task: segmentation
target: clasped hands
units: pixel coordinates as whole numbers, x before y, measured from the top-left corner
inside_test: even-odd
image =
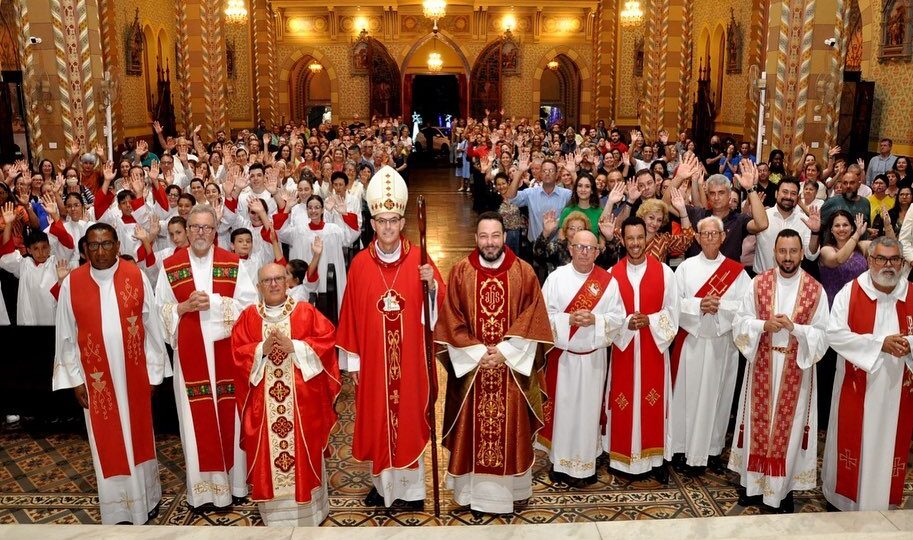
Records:
[[[595,324],[595,315],[591,311],[583,310],[578,310],[569,314],[569,321],[570,325],[580,327],[588,327]]]
[[[636,313],[632,314],[627,327],[631,330],[638,330],[642,328],[650,326],[649,316],[638,312],[634,312]]]
[[[702,314],[709,314],[713,315],[717,314],[719,309],[720,303],[720,297],[716,296],[709,295],[702,298],[700,304],[700,309]]]
[[[497,347],[493,346],[486,346],[487,351],[481,358],[478,365],[483,368],[495,368],[506,362],[506,359]]]
[[[775,314],[768,320],[764,322],[763,331],[766,332],[778,332],[782,330],[786,330],[791,333],[794,329],[794,324],[786,314]]]
[[[183,315],[184,313],[206,311],[210,309],[210,301],[209,294],[203,291],[193,291],[186,301],[179,303],[178,306],[178,314]]]
[[[884,352],[899,358],[911,354],[911,349],[909,343],[905,336],[896,334],[894,335],[890,335],[884,338],[881,350]]]
[[[277,349],[286,354],[294,354],[294,346],[292,340],[287,336],[283,334],[277,329],[274,328],[263,342],[263,354],[269,354]]]

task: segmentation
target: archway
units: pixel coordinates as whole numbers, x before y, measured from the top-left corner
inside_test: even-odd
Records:
[[[535,119],[540,113],[540,107],[546,104],[546,100],[543,96],[543,89],[555,81],[546,79],[554,74],[562,83],[558,87],[564,91],[566,101],[564,110],[570,112],[568,123],[576,128],[591,125],[592,95],[592,80],[591,73],[579,53],[574,49],[564,46],[558,46],[553,48],[540,58],[533,75],[533,81],[531,97],[531,113]],[[548,63],[553,60],[559,61],[559,68],[554,72],[548,68]]]
[[[281,67],[277,86],[279,91],[279,112],[283,122],[290,118],[292,97],[291,90],[293,74],[296,70],[305,69],[314,61],[320,63],[328,80],[330,108],[338,118],[339,102],[338,78],[335,68],[326,55],[314,48],[303,47],[287,58]]]
[[[308,127],[315,127],[323,123],[324,119],[332,117],[332,105],[330,80],[326,68],[310,55],[305,55],[294,66],[290,76],[289,85],[290,100],[289,121],[299,125],[303,120]],[[320,65],[319,69],[312,69],[311,65],[315,66]]]
[[[713,95],[714,104],[717,111],[721,109],[724,77],[726,48],[726,31],[722,24],[718,24],[714,31],[710,44],[710,52],[707,65],[710,69],[711,88]]]
[[[406,53],[400,65],[403,78],[402,109],[404,120],[409,123],[415,107],[416,94],[414,90],[416,82],[431,77],[441,77],[440,85],[452,86],[455,80],[458,106],[450,113],[453,118],[466,118],[468,113],[469,94],[468,89],[468,77],[471,69],[465,53],[457,42],[444,31],[439,31],[436,36],[430,33],[418,39]],[[439,72],[433,73],[428,69],[427,60],[431,51],[441,54],[443,65]]]
[[[549,127],[557,122],[565,126],[580,127],[580,78],[578,66],[564,54],[559,54],[552,59],[556,64],[543,71],[539,83],[540,98],[539,103],[538,117],[545,120]]]

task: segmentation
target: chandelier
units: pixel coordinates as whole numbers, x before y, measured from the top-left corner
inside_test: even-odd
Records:
[[[444,17],[446,12],[446,0],[423,0],[423,15],[433,21],[433,29],[436,33],[438,29],[438,21]]]
[[[640,5],[639,0],[626,0],[624,8],[620,13],[621,23],[628,26],[639,24],[642,20],[644,15]]]
[[[316,74],[322,71],[323,67],[320,63],[319,63],[315,61],[308,65],[308,69],[310,70],[312,74]]]
[[[552,71],[557,71],[559,67],[559,63],[557,60],[553,59],[547,63],[547,68]]]
[[[243,24],[247,22],[248,13],[243,0],[226,0],[225,17],[227,22],[233,24]]]
[[[443,60],[441,54],[435,51],[429,54],[427,64],[428,69],[433,73],[441,72],[443,65]]]

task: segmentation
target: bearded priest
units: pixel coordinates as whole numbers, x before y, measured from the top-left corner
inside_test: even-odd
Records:
[[[373,487],[365,499],[366,505],[390,507],[397,500],[404,501],[412,509],[422,509],[425,496],[424,452],[431,436],[426,413],[431,385],[425,357],[425,324],[434,325],[444,294],[443,282],[433,262],[421,266],[420,250],[402,236],[409,193],[403,178],[392,167],[384,166],[372,177],[365,194],[376,239],[354,257],[349,272],[349,279],[343,299],[337,336],[337,346],[344,354],[345,367],[356,381],[355,412],[355,430],[352,449],[353,457],[360,461],[370,461]],[[423,320],[423,281],[428,284],[431,301],[428,322]]]
[[[545,362],[543,354],[553,345],[553,336],[544,299],[532,267],[504,246],[505,234],[503,220],[497,212],[485,212],[479,216],[476,235],[477,249],[454,266],[449,277],[447,294],[435,331],[435,340],[447,347],[447,355],[442,357],[448,376],[442,444],[450,451],[447,481],[457,503],[476,512],[503,514],[513,512],[514,503],[532,496],[533,441],[543,424],[542,399],[538,378]]]
[[[880,236],[867,246],[869,270],[845,286],[835,297],[828,328],[828,342],[837,354],[836,374],[822,472],[823,494],[832,506],[844,511],[880,511],[902,502],[913,423],[913,360],[911,356],[911,336],[913,332],[913,290],[904,276],[904,263],[899,242]]]
[[[247,478],[262,518],[267,526],[317,526],[325,519],[329,511],[324,459],[330,432],[336,422],[334,403],[341,386],[334,344],[334,329],[331,322],[307,302],[297,302],[287,295],[284,266],[270,262],[259,270],[257,287],[262,301],[243,310],[233,330],[232,339],[235,370],[236,401],[241,418],[241,445],[248,457]]]

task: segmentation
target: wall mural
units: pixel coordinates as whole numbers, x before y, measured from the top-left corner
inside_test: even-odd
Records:
[[[887,0],[884,5],[882,24],[882,44],[879,59],[884,60],[898,60],[909,61],[913,52],[913,17],[911,17],[911,0]]]
[[[142,29],[139,20],[137,7],[133,24],[125,29],[125,71],[128,76],[142,76],[143,72],[143,50],[144,46]]]

